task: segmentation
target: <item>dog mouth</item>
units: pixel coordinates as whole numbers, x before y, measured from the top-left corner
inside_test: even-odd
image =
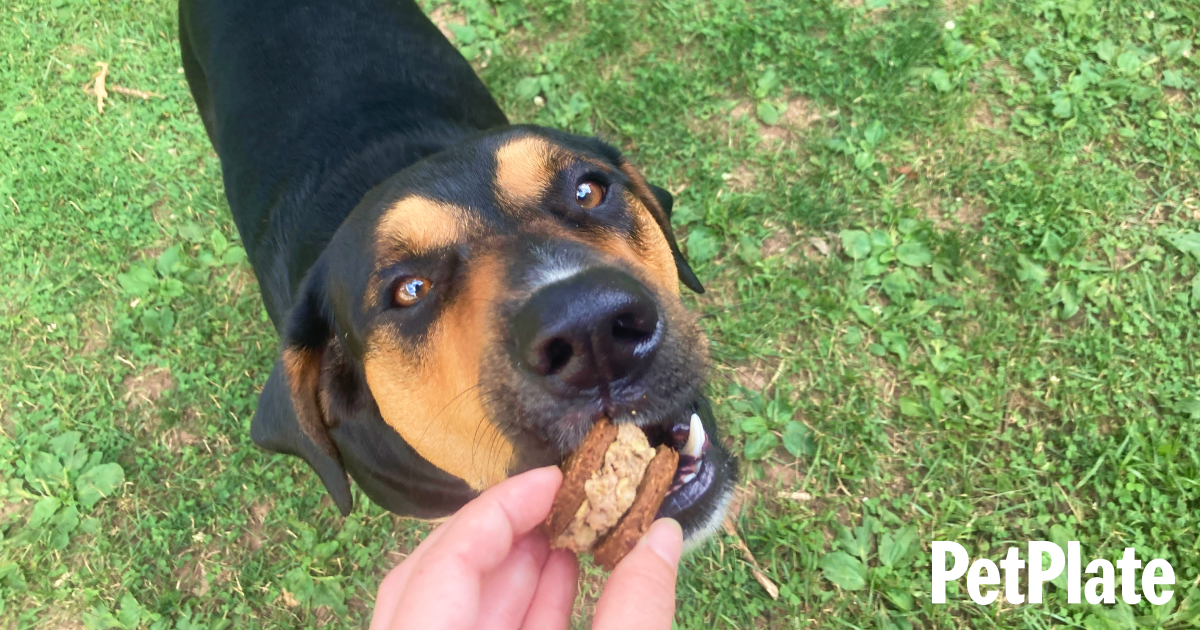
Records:
[[[657,517],[675,517],[698,503],[713,487],[716,479],[717,463],[710,458],[713,444],[697,410],[689,408],[682,417],[671,422],[641,427],[652,446],[665,444],[679,453],[679,462],[667,494],[660,507]]]

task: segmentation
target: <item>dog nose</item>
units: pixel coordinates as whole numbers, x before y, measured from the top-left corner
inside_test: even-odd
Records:
[[[618,380],[636,378],[650,362],[661,338],[659,313],[653,297],[641,283],[626,273],[611,268],[598,268],[583,272],[540,289],[519,309],[512,322],[518,360],[522,368],[535,376],[583,390],[599,387]]]

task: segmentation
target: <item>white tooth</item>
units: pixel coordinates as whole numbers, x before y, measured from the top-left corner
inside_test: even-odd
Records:
[[[689,437],[685,445],[680,449],[680,453],[698,458],[702,455],[706,436],[700,419],[698,414],[693,413],[690,418]]]
[[[680,478],[681,485],[685,485],[693,481],[696,477],[696,473],[690,473]]]

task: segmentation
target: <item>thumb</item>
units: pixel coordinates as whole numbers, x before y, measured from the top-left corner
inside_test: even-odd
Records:
[[[593,630],[667,630],[671,629],[675,606],[675,584],[678,564],[682,549],[682,529],[674,519],[664,518],[655,521],[647,533],[613,571],[599,599],[593,622]]]

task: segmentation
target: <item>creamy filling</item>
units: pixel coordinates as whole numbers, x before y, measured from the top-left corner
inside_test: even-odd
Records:
[[[568,548],[577,552],[585,550],[616,525],[621,517],[633,504],[638,487],[649,463],[655,454],[655,449],[651,447],[644,432],[634,424],[623,424],[618,427],[617,439],[606,450],[603,465],[584,483],[585,499],[568,527],[556,540],[554,546]]]

